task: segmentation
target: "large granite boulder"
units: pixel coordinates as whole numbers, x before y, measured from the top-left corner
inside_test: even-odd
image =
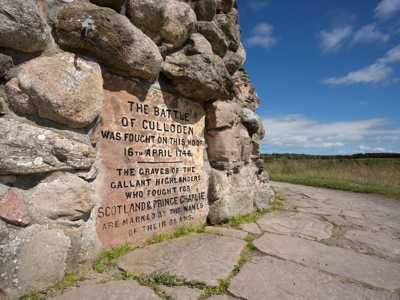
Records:
[[[93,56],[114,71],[122,75],[135,77],[147,80],[155,80],[158,76],[161,67],[162,57],[157,47],[152,40],[136,27],[125,17],[111,9],[97,6],[93,4],[80,1],[77,1],[63,7],[57,14],[57,22],[55,27],[56,39],[59,44],[64,48],[76,51],[81,51]]]
[[[215,15],[216,15],[217,5],[217,1],[215,0],[202,0],[195,2],[194,8],[197,16],[198,21],[212,21]]]
[[[9,48],[24,52],[35,52],[44,50],[50,38],[50,30],[49,28],[40,15],[37,5],[37,1],[33,0],[15,1],[17,0],[0,0],[0,47]]]
[[[9,70],[10,69],[13,67],[13,61],[11,57],[7,55],[0,53],[0,80],[4,77]]]
[[[211,44],[208,41],[204,36],[199,33],[193,33],[190,37],[188,44],[187,52],[191,52],[189,53],[193,55],[196,54],[207,54],[211,55],[213,52]]]
[[[228,15],[226,14],[217,14],[214,20],[221,29],[225,34],[226,37],[229,44],[229,49],[234,52],[237,51],[240,45],[240,27],[238,23],[237,22],[237,16],[233,13],[232,13]]]
[[[236,73],[236,71],[240,69],[244,64],[246,60],[246,52],[241,42],[238,49],[236,52],[230,51],[227,52],[223,59],[226,67],[230,74],[232,75]]]
[[[187,56],[183,50],[166,57],[162,71],[179,93],[188,98],[200,101],[208,101],[212,99],[226,99],[230,98],[232,87],[232,83],[231,78],[221,58],[216,55],[210,54],[200,54]]]
[[[236,103],[232,102],[220,101],[215,101],[207,108],[207,113],[206,122],[207,130],[229,128],[234,126],[238,124],[240,120],[240,106]]]
[[[162,1],[154,0],[129,0],[127,3],[127,14],[132,23],[139,28],[148,36],[152,38],[157,45],[164,46],[168,49],[176,49],[184,44],[194,30],[197,19],[195,13],[189,5],[183,2],[176,0],[166,0]]]
[[[261,140],[264,136],[263,137],[264,132],[265,134],[262,122],[260,118],[255,112],[248,108],[243,108],[240,113],[241,120],[242,122],[248,130],[251,136],[252,135],[258,133]]]
[[[252,213],[257,209],[266,209],[275,195],[267,179],[261,174],[259,174],[259,169],[252,162],[239,169],[238,173],[231,174],[221,170],[212,169],[210,173],[209,190],[209,194],[210,210],[208,218],[211,224],[215,224],[222,223],[230,218],[245,215]]]
[[[221,57],[225,57],[223,56],[227,53],[228,47],[228,43],[225,36],[224,32],[213,22],[202,21],[197,23],[196,28],[197,26],[197,31],[203,35],[209,41],[212,46],[214,53]]]
[[[2,184],[0,189],[6,189],[7,191],[2,196],[0,192],[0,219],[10,224],[17,226],[28,226],[32,220],[22,192],[15,188],[9,188]]]
[[[26,192],[25,194],[32,216],[36,223],[48,223],[54,220],[65,225],[76,225],[77,221],[88,219],[94,204],[91,186],[89,183],[75,175],[68,173],[58,173],[56,172],[45,179],[32,189]]]
[[[99,6],[102,6],[111,8],[118,12],[120,12],[125,0],[91,0],[89,1]]]
[[[1,248],[1,265],[5,268],[7,276],[0,281],[0,289],[4,290],[11,299],[17,299],[22,296],[36,291],[44,289],[57,283],[63,279],[67,266],[67,260],[71,245],[70,239],[59,229],[50,229],[46,226],[40,225],[33,225],[19,231],[7,228],[5,225],[0,223],[0,232],[4,235],[0,238],[0,242],[7,241]]]
[[[217,7],[218,13],[229,13],[236,5],[236,0],[216,0],[217,4]]]
[[[209,197],[210,209],[208,218],[211,224],[216,224],[221,223],[233,217],[253,213],[256,209],[254,204],[255,196],[254,185],[257,180],[253,169],[249,167],[242,167],[239,173],[229,175],[224,171],[212,169],[210,173],[209,190]]]
[[[21,175],[50,172],[60,170],[89,170],[95,160],[96,154],[86,137],[84,137],[78,134],[59,132],[6,117],[0,118],[0,154],[0,174],[10,174]]]
[[[239,104],[243,107],[248,108],[255,111],[259,105],[260,101],[255,88],[250,79],[247,73],[244,69],[239,69],[232,77],[234,84],[234,92],[235,96],[233,100]]]
[[[207,134],[208,152],[208,156],[211,166],[217,169],[224,170],[231,170],[240,166],[249,161],[252,150],[251,139],[246,128],[242,124],[238,124],[230,127],[228,126],[218,129],[208,130]],[[236,122],[234,118],[232,122]]]
[[[100,67],[97,63],[89,61],[73,54],[67,53],[62,53],[48,57],[44,56],[31,60],[20,67],[17,77],[8,82],[6,89],[8,100],[11,106],[16,113],[38,116],[72,128],[81,128],[90,125],[98,115],[102,107],[103,101],[103,81]]]

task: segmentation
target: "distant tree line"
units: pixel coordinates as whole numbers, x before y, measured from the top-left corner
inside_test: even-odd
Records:
[[[367,158],[400,158],[400,153],[359,153],[351,155],[312,155],[302,154],[286,153],[280,154],[275,153],[271,154],[263,154],[260,156],[264,159],[284,158],[291,159],[346,159]]]

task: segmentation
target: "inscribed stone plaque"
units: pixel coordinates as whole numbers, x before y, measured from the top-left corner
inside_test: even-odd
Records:
[[[126,242],[135,244],[139,244],[157,234],[172,231],[179,227],[205,222],[208,213],[207,192],[207,180],[204,170],[204,160],[205,142],[204,138],[205,116],[203,108],[197,103],[173,95],[152,87],[145,91],[135,91],[135,87],[129,87],[129,91],[116,89],[106,91],[106,99],[102,114],[102,119],[97,142],[100,164],[97,185],[97,194],[100,198],[101,204],[96,211],[97,233],[104,246],[115,246]]]

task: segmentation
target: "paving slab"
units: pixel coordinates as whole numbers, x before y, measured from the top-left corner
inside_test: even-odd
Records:
[[[254,240],[254,245],[262,252],[307,266],[318,269],[356,281],[368,284],[372,286],[389,290],[395,290],[400,288],[400,264],[393,263],[379,258],[354,252],[350,250],[335,247],[327,246],[318,242],[311,241],[295,237],[270,234],[266,233],[261,238]]]
[[[118,267],[123,270],[138,275],[147,275],[157,273],[165,273],[172,274],[190,281],[196,281],[203,282],[212,286],[218,286],[220,280],[228,277],[234,268],[239,259],[241,251],[245,248],[246,243],[240,239],[210,234],[194,234],[191,235],[138,249],[133,251],[118,259]]]
[[[323,221],[317,217],[309,214],[282,211],[266,215],[259,219],[257,223],[263,231],[274,233],[289,235],[293,235],[308,239],[319,240],[328,239],[332,234],[333,226],[331,223]]]
[[[357,230],[350,230],[345,233],[344,237],[349,240],[366,245],[369,248],[385,257],[390,258],[396,261],[400,262],[400,239],[395,237],[388,233],[382,231],[378,232],[365,231]]]
[[[247,237],[248,233],[244,231],[230,228],[222,227],[211,226],[207,226],[206,228],[205,226],[205,232],[225,236],[242,239],[244,239]]]
[[[115,281],[107,283],[87,285],[80,287],[71,289],[63,294],[51,299],[54,300],[75,300],[79,299],[90,300],[118,300],[122,299],[127,300],[161,300],[161,298],[155,294],[155,292],[151,289],[140,285],[134,281]]]
[[[214,296],[213,296],[209,298],[206,299],[208,300],[235,300],[237,299],[227,295],[216,295]]]
[[[201,295],[202,295],[202,291],[198,289],[194,288],[190,288],[185,286],[169,287],[165,286],[161,286],[160,289],[173,300],[198,300]]]
[[[242,230],[247,232],[251,234],[258,235],[262,233],[261,229],[259,227],[256,223],[247,223],[245,224],[241,224],[240,227]]]
[[[337,277],[327,274],[316,269],[305,267],[295,263],[271,257],[257,257],[243,267],[237,276],[232,280],[228,291],[240,299],[255,300],[271,299],[288,300],[351,300],[367,300],[378,299],[399,300],[398,295],[384,291],[371,289],[349,283],[345,283]]]

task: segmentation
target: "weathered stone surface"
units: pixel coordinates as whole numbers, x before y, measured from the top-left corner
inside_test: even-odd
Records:
[[[111,8],[118,12],[120,12],[125,0],[91,0],[89,1],[97,5]]]
[[[274,233],[297,236],[308,239],[319,240],[327,239],[331,236],[333,228],[332,224],[325,222],[314,216],[306,214],[287,212],[275,212],[275,213],[267,215],[257,220],[257,223],[263,231]]]
[[[241,161],[246,164],[250,162],[251,157],[253,150],[252,140],[249,134],[249,131],[241,124],[240,123],[239,128],[240,143],[241,149]]]
[[[212,21],[216,13],[217,5],[216,0],[200,0],[202,1],[197,1],[195,4],[195,10],[197,17],[198,21]]]
[[[215,55],[206,54],[186,56],[183,50],[166,57],[166,59],[163,65],[163,73],[171,82],[179,93],[188,98],[200,101],[207,101],[218,98],[221,99],[226,99],[230,97],[231,93],[232,84],[230,76],[223,63],[222,59]]]
[[[7,55],[0,53],[0,79],[1,79],[5,76],[9,69],[11,69],[13,66],[13,61],[11,57]]]
[[[256,110],[260,102],[260,100],[256,92],[255,88],[251,82],[247,73],[243,69],[239,69],[233,76],[232,78],[234,82],[234,95],[235,93],[234,101],[238,103],[243,107],[249,108],[254,111]]]
[[[219,129],[232,127],[238,124],[240,120],[239,116],[240,108],[238,104],[230,102],[220,101],[214,101],[207,110],[207,115],[206,124],[208,130],[215,129]]]
[[[400,262],[400,239],[392,235],[385,232],[378,232],[355,230],[350,230],[345,233],[344,238],[355,242],[360,243],[366,246],[382,256],[394,259],[398,262]]]
[[[354,193],[342,191],[282,183],[273,182],[273,186],[285,197],[289,197],[293,200],[284,205],[289,209],[297,208],[300,211],[313,214],[322,215],[331,222],[339,226],[354,226],[363,230],[367,230],[375,232],[383,230],[395,233],[400,235],[400,203],[397,201],[392,201],[383,196],[367,194]]]
[[[241,224],[240,227],[242,230],[247,232],[251,234],[258,235],[262,233],[262,232],[256,223],[248,223],[244,224]]]
[[[258,176],[259,182],[260,183],[256,185],[255,197],[255,201],[254,203],[256,208],[259,209],[264,210],[262,209],[267,209],[270,203],[274,200],[275,196],[275,192],[272,188],[269,182],[269,179],[266,178],[266,174],[264,173],[262,169],[258,168],[258,172],[263,172],[262,174]]]
[[[240,115],[242,122],[246,127],[251,135],[257,132],[262,128],[262,124],[259,116],[253,111],[247,108],[242,108]]]
[[[196,28],[197,26],[197,31],[203,35],[210,43],[215,54],[216,54],[221,57],[224,57],[227,52],[228,48],[228,44],[224,33],[214,22],[201,21],[197,23]]]
[[[141,286],[134,281],[113,281],[108,283],[88,285],[77,288],[66,292],[62,295],[51,299],[56,300],[75,300],[79,299],[92,300],[110,300],[115,299],[138,300],[162,300],[151,289],[147,287]]]
[[[232,75],[243,66],[246,60],[246,52],[241,42],[240,45],[237,51],[236,52],[230,51],[227,52],[223,59],[226,67],[230,74]]]
[[[230,128],[224,127],[213,130],[209,130],[207,133],[208,153],[210,164],[215,168],[224,170],[228,170],[249,162],[253,150],[252,141],[246,128],[242,124],[238,124]],[[225,120],[221,119],[222,122],[229,126],[229,119],[232,118],[234,123],[237,114],[232,114],[226,113]],[[211,121],[213,118],[212,113],[211,115]],[[221,125],[217,123],[212,125]],[[232,109],[235,109],[233,105]]]
[[[387,299],[395,300],[397,297],[393,294],[386,292],[365,288],[357,285],[343,282],[340,278],[335,277],[314,269],[305,267],[291,262],[281,260],[271,257],[257,257],[243,267],[238,275],[234,277],[229,288],[229,292],[241,299],[255,300],[264,299],[280,299],[284,300],[299,299],[318,300],[323,299],[330,300],[337,299],[348,300]]]
[[[97,63],[88,61],[76,55],[68,53],[63,53],[48,57],[39,57],[28,62],[21,66],[16,78],[11,80],[6,86],[6,90],[9,102],[11,106],[17,113],[35,115],[67,126],[73,128],[81,128],[90,125],[98,115],[103,103],[103,81],[100,67]]]
[[[167,273],[176,275],[190,281],[199,281],[216,287],[219,283],[218,280],[228,277],[238,260],[241,252],[245,246],[245,242],[239,239],[207,234],[196,234],[161,243],[148,246],[144,248],[138,249],[122,257],[118,261],[118,267],[134,274],[140,274],[144,275],[154,273]]]
[[[221,14],[217,14],[214,20],[219,27],[224,33],[228,42],[228,46],[231,51],[235,52],[239,49],[240,43],[240,28],[238,23],[237,22],[236,16],[232,15]]]
[[[47,44],[50,39],[50,30],[42,18],[37,7],[36,1],[32,0],[17,1],[13,0],[0,0],[0,47],[9,48],[24,52],[37,52],[45,49]]]
[[[400,264],[395,264],[376,257],[361,254],[348,250],[336,247],[332,247],[316,242],[294,237],[275,235],[265,233],[262,237],[254,241],[254,245],[261,251],[267,254],[298,263],[313,268],[318,269],[353,280],[365,283],[379,288],[383,288],[389,290],[395,290],[400,288]]]
[[[218,224],[230,218],[237,216],[249,214],[255,211],[254,201],[255,195],[255,188],[258,180],[256,176],[255,171],[252,167],[247,166],[240,169],[239,173],[227,176],[226,172],[213,169],[210,172],[209,195],[210,206],[209,221],[213,224]]]
[[[48,218],[51,220],[72,222],[88,218],[94,205],[91,193],[91,185],[77,176],[69,173],[63,173],[59,172],[51,175],[41,182],[38,185],[28,192],[29,197],[27,197],[32,214],[38,223],[42,223],[49,222]]]
[[[15,188],[10,188],[4,196],[0,197],[0,219],[4,220],[4,221],[17,226],[26,226],[30,224],[31,220],[28,210],[25,203],[23,199],[23,194]]]
[[[71,137],[45,128],[18,121],[14,119],[3,117],[0,121],[0,152],[2,155],[0,158],[0,174],[29,174],[49,172],[59,170],[72,170],[89,169],[94,162],[96,154],[94,150],[89,143],[82,141],[82,136],[73,133]]]
[[[187,46],[187,53],[192,55],[195,54],[212,54],[213,52],[210,42],[202,35],[199,33],[193,33],[190,37],[189,42]]]
[[[164,292],[170,297],[175,300],[198,300],[202,293],[202,291],[198,289],[194,288],[184,287],[186,286],[169,287],[165,286],[161,286],[160,289]]]
[[[207,132],[208,152],[208,156],[211,166],[218,169],[223,170],[229,170],[234,168],[241,164],[242,150],[241,144],[240,127],[236,126],[232,128],[226,128],[222,130],[210,130]]]
[[[239,230],[230,228],[220,227],[211,226],[207,226],[205,229],[205,232],[220,235],[235,238],[241,239],[245,239],[247,237],[248,233],[241,230]]]
[[[61,8],[57,16],[56,33],[57,37],[57,41],[62,47],[77,51],[82,51],[95,57],[115,72],[128,76],[138,77],[147,80],[153,80],[157,78],[161,68],[162,58],[157,47],[152,40],[136,27],[125,17],[108,8],[104,8],[88,3],[77,1]]]
[[[14,252],[15,258],[11,261],[5,263],[9,266],[15,265],[15,273],[9,273],[13,275],[6,283],[4,289],[11,299],[17,298],[23,295],[46,288],[53,285],[62,280],[66,267],[67,255],[71,245],[70,239],[60,229],[49,229],[45,226],[37,225],[33,225],[20,231],[13,242],[7,245],[6,252]],[[5,271],[10,272],[11,268]],[[12,259],[12,255],[7,258]]]
[[[227,295],[213,295],[215,296],[211,296],[210,298],[207,298],[207,300],[235,300],[236,298],[231,297]]]
[[[234,6],[236,2],[236,0],[216,0],[217,2],[217,8],[219,13],[229,13],[231,11]]]
[[[164,46],[168,49],[175,49],[183,45],[195,28],[195,25],[197,20],[196,15],[192,9],[188,4],[175,0],[166,0],[162,1],[154,0],[129,0],[127,3],[127,14],[132,23],[143,31],[147,36],[151,37],[156,44]]]

